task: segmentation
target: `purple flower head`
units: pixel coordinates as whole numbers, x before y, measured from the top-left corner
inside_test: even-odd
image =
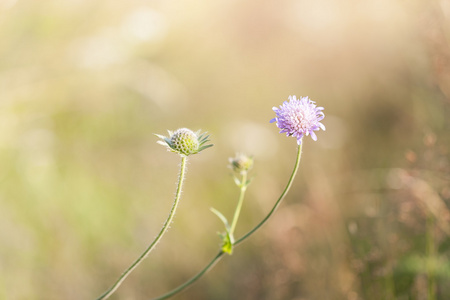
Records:
[[[324,118],[323,107],[318,107],[307,97],[302,97],[298,100],[295,95],[293,96],[289,96],[289,102],[285,101],[279,108],[272,107],[276,114],[276,117],[269,121],[270,123],[277,122],[277,127],[281,129],[280,133],[286,133],[287,136],[292,136],[296,138],[299,146],[302,142],[302,137],[310,135],[315,142],[318,138],[314,132],[320,129],[325,130],[325,126],[320,121]]]

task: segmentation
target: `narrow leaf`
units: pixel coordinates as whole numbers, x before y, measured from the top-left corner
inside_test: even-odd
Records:
[[[239,180],[240,179],[235,176],[233,176],[234,181],[237,186],[241,186],[241,181]]]
[[[224,224],[227,231],[227,233],[230,227],[227,220],[225,216],[217,210],[213,208],[210,208],[210,209],[213,213],[219,217],[219,218]],[[228,233],[227,234],[228,236]]]

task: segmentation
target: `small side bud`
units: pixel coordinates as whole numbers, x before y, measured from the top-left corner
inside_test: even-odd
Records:
[[[241,173],[249,171],[253,166],[253,157],[251,157],[241,153],[237,153],[235,157],[233,158],[229,158],[230,168],[234,171],[238,173]]]

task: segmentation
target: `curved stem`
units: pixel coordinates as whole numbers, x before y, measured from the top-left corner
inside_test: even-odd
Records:
[[[296,161],[293,170],[286,187],[285,188],[273,207],[266,217],[250,231],[234,243],[233,246],[238,245],[250,236],[264,224],[276,210],[286,195],[292,185],[294,179],[298,170],[300,162],[302,150],[302,146],[298,145],[298,151]],[[225,252],[220,251],[208,264],[205,268],[196,275],[189,280],[183,284],[162,296],[152,299],[155,300],[160,300],[167,299],[174,295],[183,290],[196,281],[214,266],[222,256]],[[242,192],[241,194],[242,198],[243,198]]]
[[[180,292],[196,281],[212,268],[220,259],[223,256],[224,252],[220,251],[210,262],[209,264],[196,275],[189,280],[184,283],[171,291],[159,297],[152,299],[155,300],[160,300],[167,299]]]
[[[242,242],[250,236],[262,226],[271,216],[276,210],[287,193],[292,185],[294,179],[298,170],[301,158],[302,150],[302,145],[301,143],[298,147],[298,151],[296,160],[292,173],[286,186],[282,193],[271,210],[261,222],[252,229],[246,234],[235,242],[232,246],[236,246]]]
[[[187,157],[183,155],[181,162],[181,168],[179,176],[177,188],[175,197],[174,202],[168,217],[159,233],[153,241],[141,255],[118,279],[105,293],[100,296],[97,300],[106,299],[112,295],[126,278],[149,254],[160,240],[169,227],[172,221],[181,196],[182,185],[184,180],[186,169],[186,163]]]
[[[240,187],[240,193],[238,203],[235,211],[230,229],[230,237],[233,237],[233,235],[240,213],[245,193],[245,192],[247,188],[247,171],[243,172]]]

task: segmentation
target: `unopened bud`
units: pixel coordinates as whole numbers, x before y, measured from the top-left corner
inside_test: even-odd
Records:
[[[214,145],[211,144],[209,145],[204,145],[209,141],[208,138],[210,136],[205,136],[205,133],[200,133],[200,131],[195,132],[195,134],[192,130],[185,128],[181,128],[173,132],[169,131],[169,138],[161,135],[157,135],[162,141],[157,142],[167,147],[170,151],[175,152],[183,156],[188,156],[192,154],[195,154]]]
[[[234,171],[239,173],[246,172],[252,168],[253,166],[253,158],[241,153],[237,153],[235,157],[229,159],[230,165],[230,166],[233,170]]]

